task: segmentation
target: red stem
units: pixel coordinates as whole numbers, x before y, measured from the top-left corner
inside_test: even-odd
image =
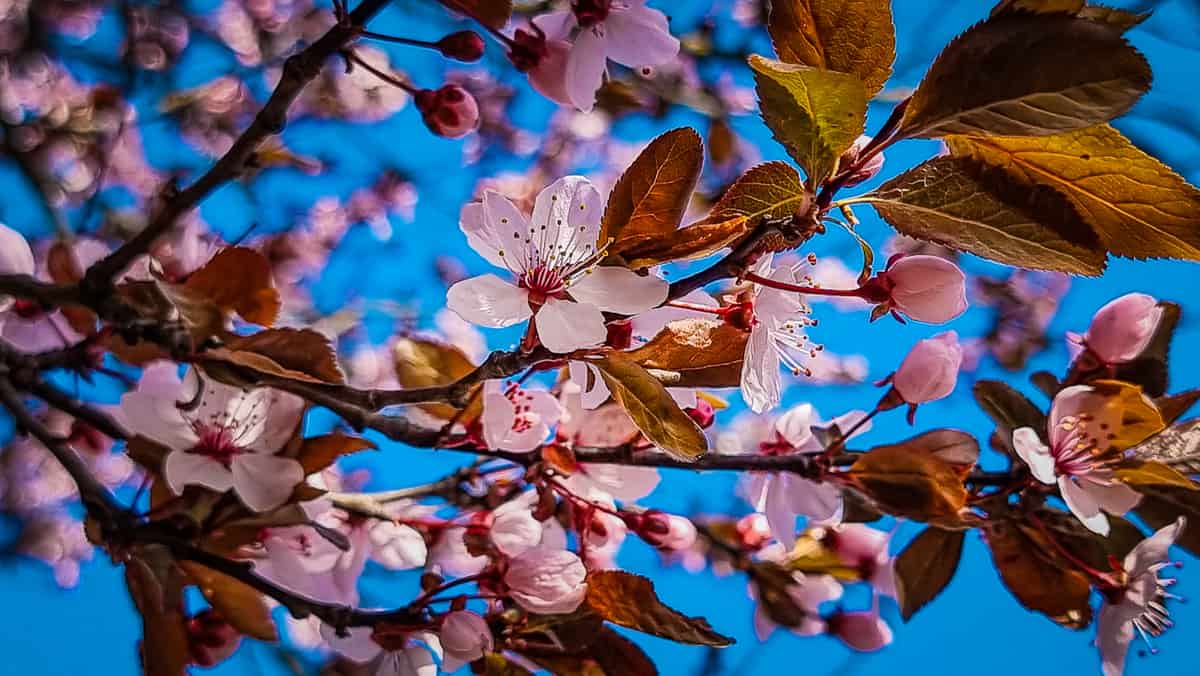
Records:
[[[829,289],[791,284],[764,277],[753,272],[747,271],[741,277],[746,280],[764,286],[781,290],[813,295],[849,297],[862,297],[862,288],[850,289]]]

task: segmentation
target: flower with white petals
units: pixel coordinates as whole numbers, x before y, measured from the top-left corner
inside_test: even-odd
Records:
[[[447,306],[469,322],[493,328],[509,327],[532,317],[540,342],[552,352],[565,353],[603,343],[608,336],[603,311],[632,315],[664,303],[669,287],[661,277],[640,275],[624,267],[598,267],[605,248],[597,243],[603,206],[599,192],[585,177],[567,176],[541,190],[535,201],[532,217],[528,218],[506,197],[492,191],[485,192],[482,201],[464,206],[459,223],[472,247],[492,264],[509,270],[516,278],[513,283],[491,273],[456,282],[448,291]]]
[[[459,610],[447,614],[443,620],[439,635],[443,652],[442,671],[450,673],[494,650],[494,637],[484,618],[473,612],[466,610]]]
[[[1159,578],[1159,572],[1169,565],[1167,558],[1169,548],[1178,539],[1186,525],[1186,519],[1180,516],[1176,521],[1164,527],[1134,547],[1124,558],[1123,567],[1126,582],[1124,586],[1105,593],[1106,600],[1098,615],[1096,644],[1100,651],[1104,676],[1119,676],[1123,671],[1129,645],[1136,634],[1148,643],[1150,638],[1158,636],[1172,626],[1164,601],[1180,598],[1167,590],[1176,580],[1172,578]]]
[[[264,388],[244,390],[214,381],[202,381],[196,369],[189,370],[186,380],[180,381],[174,364],[158,362],[147,367],[137,389],[122,396],[121,412],[131,430],[171,448],[164,462],[163,476],[172,491],[179,495],[187,485],[200,485],[218,492],[233,490],[245,505],[255,511],[266,511],[284,504],[304,477],[304,470],[295,459],[276,455],[296,429],[303,407],[303,401],[292,395]]]
[[[574,612],[584,601],[587,591],[586,577],[587,571],[579,557],[572,552],[545,547],[538,547],[527,550],[512,560],[504,577],[504,582],[514,600],[527,611],[542,614],[568,614]]]
[[[1063,389],[1054,399],[1049,416],[1049,445],[1044,444],[1036,431],[1030,427],[1017,428],[1013,433],[1013,448],[1029,467],[1034,478],[1046,484],[1057,484],[1063,499],[1071,510],[1087,528],[1101,535],[1107,535],[1110,527],[1105,513],[1122,515],[1134,508],[1140,500],[1140,494],[1115,478],[1111,465],[1121,458],[1117,455],[1106,452],[1109,435],[1118,433],[1122,425],[1123,408],[1110,403],[1092,387],[1079,385]],[[1147,401],[1146,405],[1153,408],[1153,404]]]
[[[498,380],[489,380],[483,386],[483,412],[481,418],[483,438],[489,449],[522,452],[533,451],[545,441],[550,432],[550,428],[557,423],[561,415],[561,408],[556,398],[548,392],[540,390],[528,390],[515,383],[505,384]]]
[[[782,389],[781,363],[796,375],[809,372],[802,362],[812,358],[822,348],[809,342],[805,329],[816,322],[810,318],[811,310],[800,294],[755,283],[752,306],[753,312],[741,378],[741,392],[749,407],[758,414],[779,405]],[[755,266],[754,274],[785,284],[796,285],[802,281],[796,276],[801,266],[783,266],[773,270],[771,255],[763,255]]]

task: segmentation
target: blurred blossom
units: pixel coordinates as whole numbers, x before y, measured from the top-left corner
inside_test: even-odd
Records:
[[[189,31],[187,17],[172,7],[133,6],[129,8],[126,19],[129,33],[125,48],[127,58],[143,69],[156,71],[163,70],[173,65],[188,43]]]
[[[72,588],[78,584],[81,563],[93,559],[94,547],[86,539],[82,522],[64,513],[58,512],[43,512],[32,515],[25,522],[22,531],[14,547],[17,552],[44,562],[52,567],[56,583],[62,588]]]

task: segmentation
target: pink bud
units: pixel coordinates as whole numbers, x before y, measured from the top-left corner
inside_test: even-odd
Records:
[[[211,667],[223,661],[233,654],[239,646],[242,637],[225,619],[212,609],[205,609],[188,620],[187,625],[188,647],[192,662],[198,666]]]
[[[563,40],[548,40],[544,32],[535,25],[530,32],[519,28],[514,33],[509,54],[509,59],[519,71],[527,74],[533,88],[548,99],[564,105],[572,105],[566,86],[566,70],[571,44]]]
[[[875,154],[862,166],[857,168],[845,183],[845,187],[852,187],[871,179],[880,172],[884,164],[884,154],[880,152]],[[842,156],[839,164],[840,168],[847,168],[857,161],[865,147],[873,140],[871,136],[861,135]]]
[[[469,610],[459,610],[447,614],[443,620],[439,637],[444,654],[442,668],[446,673],[450,673],[494,650],[494,641],[492,633],[483,617]]]
[[[437,135],[449,138],[459,138],[476,129],[479,123],[479,111],[477,102],[472,95],[459,85],[447,84],[436,90],[421,90],[415,96],[415,102],[427,127]]]
[[[906,357],[893,377],[893,386],[907,404],[916,405],[944,398],[954,390],[963,356],[956,332],[948,331],[918,342]]]
[[[512,598],[526,611],[543,614],[567,614],[575,611],[584,600],[587,590],[586,579],[587,571],[579,557],[572,552],[545,547],[537,547],[528,550],[512,560],[504,578]]]
[[[896,310],[916,321],[935,324],[950,321],[963,313],[967,306],[964,274],[955,264],[941,257],[928,255],[912,255],[895,258],[885,271],[869,282],[867,287],[880,292],[881,298],[868,298],[877,302],[889,302]]]
[[[1153,336],[1162,314],[1162,309],[1154,297],[1140,293],[1130,293],[1110,302],[1097,311],[1086,334],[1081,338],[1084,345],[1102,361],[1108,364],[1122,363],[1135,359],[1145,350]]]
[[[837,613],[828,619],[828,631],[844,642],[851,649],[862,652],[870,652],[878,650],[890,644],[893,639],[892,632],[886,623],[874,611],[865,611],[861,612]]]
[[[479,60],[484,53],[485,45],[482,37],[476,32],[469,30],[464,30],[447,35],[436,43],[438,49],[445,57],[464,62],[474,62]]]
[[[642,538],[651,544],[664,549],[673,550],[681,550],[690,548],[696,542],[697,534],[695,526],[691,520],[675,515],[658,512],[647,512],[641,533]]]
[[[687,409],[686,412],[698,426],[704,429],[711,427],[715,420],[715,411],[711,403],[702,398],[698,398],[695,406]]]

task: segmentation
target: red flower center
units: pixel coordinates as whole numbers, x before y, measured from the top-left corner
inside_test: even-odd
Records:
[[[589,28],[605,20],[609,13],[611,0],[575,0],[572,4],[572,9],[576,17],[577,21],[582,28]]]
[[[529,291],[530,302],[535,308],[540,306],[551,298],[560,298],[565,295],[565,282],[560,271],[544,265],[539,265],[520,275],[519,286]]]
[[[235,442],[230,429],[222,427],[210,427],[206,426],[198,431],[199,439],[196,445],[190,452],[212,458],[226,467],[230,466],[234,457],[246,451]]]

